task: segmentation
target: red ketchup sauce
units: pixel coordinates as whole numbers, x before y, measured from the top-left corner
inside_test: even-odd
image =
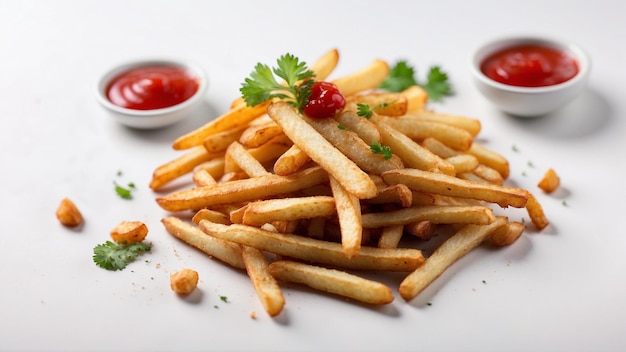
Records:
[[[127,71],[115,77],[107,87],[107,97],[114,104],[126,108],[140,110],[149,110],[170,107],[185,101],[195,94],[199,87],[198,78],[188,70],[182,67],[162,65],[155,65],[136,68]]]
[[[485,59],[481,64],[481,70],[485,75],[494,80],[501,83],[514,86],[527,87],[543,87],[562,83],[574,77],[579,72],[578,62],[565,52],[549,47],[533,45],[523,45],[504,49],[493,54]]]

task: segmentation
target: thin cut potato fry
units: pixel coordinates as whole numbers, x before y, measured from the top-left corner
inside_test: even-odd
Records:
[[[432,137],[437,139],[446,145],[458,151],[468,151],[473,144],[473,135],[465,130],[445,123],[422,119],[408,118],[405,116],[394,118],[381,116],[381,118],[395,129],[403,133],[413,140],[420,141],[428,137]]]
[[[289,175],[294,173],[298,171],[311,160],[309,156],[301,149],[296,145],[292,145],[288,150],[278,157],[274,164],[273,170],[275,174],[280,175]]]
[[[204,146],[208,152],[216,152],[225,151],[229,145],[233,142],[238,140],[242,134],[246,126],[240,126],[236,128],[231,128],[226,130],[214,133],[207,136],[203,141]]]
[[[378,248],[397,248],[400,241],[403,235],[404,229],[404,225],[393,225],[383,228],[383,229],[378,241]]]
[[[328,181],[328,175],[322,168],[314,167],[289,176],[281,176],[270,174],[264,176],[221,183],[212,186],[192,188],[171,193],[165,196],[157,198],[157,203],[164,209],[170,211],[195,210],[214,205],[256,200],[263,197],[269,197],[292,192],[319,184]]]
[[[389,72],[389,66],[387,62],[382,60],[375,60],[364,68],[347,76],[336,79],[331,82],[337,86],[344,96],[350,96],[363,91],[377,88],[386,78]]]
[[[426,137],[421,143],[421,145],[435,154],[443,158],[448,158],[456,156],[461,153],[449,147],[440,141],[433,137]]]
[[[490,167],[483,164],[479,164],[473,171],[473,173],[492,184],[502,185],[504,184],[504,180],[501,174],[496,170]]]
[[[451,125],[465,130],[473,136],[477,136],[481,130],[481,124],[479,120],[466,117],[448,114],[438,113],[431,111],[422,110],[422,111],[413,112],[406,115],[414,118],[427,120],[439,122]]]
[[[192,218],[192,222],[197,225],[201,220],[206,220],[227,225],[231,224],[231,222],[228,215],[224,214],[224,213],[213,210],[207,209],[202,209],[196,212]]]
[[[428,98],[428,94],[425,89],[421,87],[416,85],[412,85],[403,91],[402,93],[407,99],[407,112],[423,111],[427,103]]]
[[[430,221],[426,220],[405,225],[404,228],[405,232],[410,234],[418,238],[423,240],[427,240],[431,239],[437,226],[438,225]]]
[[[238,142],[233,142],[228,148],[226,154],[226,158],[225,171],[230,171],[228,170],[237,171],[229,167],[229,161],[231,160],[249,176],[252,177],[261,176],[270,174],[257,159],[256,159]]]
[[[208,161],[202,163],[196,166],[193,171],[204,170],[206,171],[216,180],[222,177],[224,173],[224,169],[225,159],[223,155],[222,156],[216,157]]]
[[[342,271],[320,267],[292,261],[280,260],[269,265],[269,272],[279,280],[303,284],[315,289],[334,294],[350,298],[358,301],[370,304],[378,305],[391,303],[394,298],[391,289],[385,285],[376,281],[368,280],[352,274]]]
[[[287,198],[271,199],[252,202],[246,205],[242,218],[242,223],[247,225],[258,226],[275,221],[285,221],[330,216],[335,214],[335,198],[326,196],[315,196],[311,197],[305,197]]]
[[[323,81],[333,72],[337,65],[339,60],[339,51],[336,49],[331,49],[319,58],[310,66],[310,70],[315,73],[315,79]]]
[[[179,157],[156,168],[153,173],[149,187],[153,190],[158,190],[170,182],[192,171],[197,166],[202,163],[211,159],[216,156],[222,154],[215,154],[207,152],[203,145],[201,145],[196,147]]]
[[[495,220],[492,210],[489,208],[481,206],[444,206],[435,205],[431,206],[419,206],[377,213],[369,213],[361,215],[363,228],[374,228],[385,227],[395,225],[405,225],[421,221],[428,221],[438,224],[489,224]]]
[[[532,222],[537,228],[537,229],[541,230],[548,226],[549,222],[545,215],[545,214],[541,205],[532,193],[529,192],[529,197],[528,201],[526,205],[526,209]]]
[[[334,177],[351,193],[362,199],[371,198],[375,196],[377,192],[377,188],[368,175],[364,172],[352,161],[338,150],[312,127],[294,110],[287,103],[282,102],[273,104],[268,107],[268,113],[282,128],[285,134],[297,145],[303,150],[317,163],[325,169],[328,173]]]
[[[217,182],[213,176],[212,176],[208,170],[204,169],[198,169],[193,172],[192,177],[193,182],[197,186],[207,186],[215,184]]]
[[[265,113],[270,101],[251,107],[244,105],[239,105],[220,116],[209,122],[199,128],[184,135],[175,140],[172,147],[176,150],[188,149],[203,143],[204,139],[211,134],[233,128],[236,128],[247,124]]]
[[[546,172],[538,184],[538,187],[548,194],[554,191],[559,187],[560,183],[560,178],[552,168],[549,168]]]
[[[380,142],[381,138],[378,128],[370,121],[360,116],[354,111],[345,109],[343,112],[337,114],[335,117],[339,125],[343,126],[346,129],[355,133],[366,143],[369,145],[376,142]]]
[[[421,170],[413,169],[404,169],[400,170],[394,170],[387,172],[382,175],[384,180],[388,183],[393,184],[402,183],[415,190],[456,197],[482,200],[497,204],[504,208],[511,206],[518,208],[525,207],[529,197],[529,192],[524,189],[497,185],[478,183],[457,178],[442,174],[430,173]]]
[[[263,253],[259,250],[255,248],[246,246],[242,246],[242,254],[248,275],[256,291],[258,297],[267,313],[272,317],[280,314],[283,309],[285,302],[282,292],[276,280],[271,274],[268,268],[269,265]]]
[[[467,152],[472,155],[476,157],[480,163],[496,170],[499,172],[503,179],[507,179],[510,173],[510,169],[508,160],[501,155],[477,143],[473,143]]]
[[[478,160],[473,155],[465,154],[457,154],[459,155],[452,156],[445,159],[448,163],[453,165],[457,174],[474,171],[479,165]]]
[[[357,104],[364,104],[372,108],[374,112],[380,115],[391,116],[401,116],[406,114],[408,109],[408,102],[406,97],[401,93],[393,93],[386,92],[382,93],[372,93],[353,96],[352,100]]]
[[[334,199],[337,214],[341,231],[341,241],[344,252],[348,258],[353,258],[358,254],[361,244],[362,238],[361,209],[359,199],[345,190],[345,188],[336,180],[330,176],[330,184]]]
[[[491,235],[490,238],[492,244],[498,246],[506,246],[511,244],[515,242],[521,235],[525,229],[525,225],[520,222],[509,222],[497,228]]]
[[[245,269],[245,265],[241,253],[241,247],[237,244],[207,235],[198,228],[176,217],[166,217],[161,220],[167,232],[188,244],[200,250],[210,256],[239,269]]]
[[[382,186],[379,190],[377,196],[368,200],[368,204],[389,204],[391,203],[398,204],[403,207],[410,207],[413,203],[413,193],[406,185],[400,184],[395,185],[387,186]]]
[[[481,243],[496,229],[506,223],[506,218],[502,217],[498,217],[492,224],[486,225],[467,225],[462,228],[435,250],[431,256],[427,258],[423,265],[418,268],[404,279],[400,285],[398,290],[402,298],[408,301],[412,299],[416,296],[455,262]]]
[[[272,121],[264,124],[254,125],[249,126],[248,128],[244,130],[239,139],[239,143],[248,148],[254,148],[259,146],[267,142],[273,138],[277,136],[282,134],[282,129]]]
[[[209,235],[226,240],[253,247],[280,255],[320,264],[355,270],[400,271],[412,271],[424,262],[421,250],[408,248],[396,249],[384,249],[369,247],[361,247],[358,254],[351,259],[346,256],[340,243],[323,241],[297,235],[276,233],[267,231],[251,226],[235,224],[227,226],[202,220],[199,225],[202,230]]]

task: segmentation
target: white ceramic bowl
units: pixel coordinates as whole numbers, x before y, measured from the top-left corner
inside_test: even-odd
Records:
[[[572,100],[583,90],[588,80],[591,64],[589,57],[581,48],[573,44],[551,39],[536,37],[509,37],[491,41],[481,46],[476,50],[471,59],[471,70],[475,84],[484,97],[494,104],[499,109],[510,114],[523,117],[533,117],[547,114],[560,108]],[[500,83],[486,76],[481,70],[480,65],[488,56],[506,48],[526,44],[551,47],[569,53],[578,63],[579,72],[569,80],[559,84],[542,87],[520,87]]]
[[[170,59],[147,59],[123,63],[112,68],[106,72],[98,79],[96,89],[96,99],[110,114],[117,122],[133,128],[144,129],[154,129],[159,128],[173,124],[187,117],[201,102],[207,89],[207,78],[205,73],[199,66],[185,61]],[[147,110],[142,110],[125,108],[114,104],[108,99],[106,90],[110,82],[116,77],[124,72],[132,69],[152,65],[163,65],[174,66],[186,69],[192,72],[198,78],[198,88],[194,95],[180,103],[169,107]]]

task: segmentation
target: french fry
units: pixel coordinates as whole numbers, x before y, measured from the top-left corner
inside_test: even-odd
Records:
[[[370,145],[373,143],[381,141],[380,133],[377,127],[367,119],[360,116],[354,111],[347,109],[336,115],[335,118],[339,125],[343,126],[347,130],[351,131],[357,134],[366,144]]]
[[[372,93],[353,96],[351,99],[356,104],[362,104],[366,105],[379,115],[392,116],[401,116],[406,114],[408,109],[408,102],[406,96],[401,93],[391,93],[386,92],[382,93]]]
[[[458,174],[474,171],[479,165],[478,160],[473,155],[465,154],[457,154],[459,155],[452,156],[445,159],[448,163],[453,164],[456,174]]]
[[[214,184],[217,182],[213,176],[212,176],[208,170],[204,169],[198,169],[192,173],[192,179],[193,181],[196,186],[209,186]]]
[[[488,225],[467,225],[462,228],[434,251],[426,260],[423,265],[418,268],[406,277],[400,285],[398,290],[402,298],[408,301],[412,299],[416,296],[447,269],[458,260],[481,243],[496,229],[506,223],[506,218],[498,217],[494,222]]]
[[[413,203],[413,193],[406,185],[400,184],[395,185],[387,186],[382,186],[379,190],[377,196],[368,200],[368,204],[398,204],[403,207],[410,207]]]
[[[229,216],[221,212],[209,209],[202,209],[196,212],[192,218],[192,222],[197,225],[201,220],[207,220],[218,223],[227,225],[231,224]]]
[[[509,245],[513,243],[521,236],[525,229],[524,223],[516,222],[508,222],[495,230],[494,230],[490,237],[491,243],[497,246],[505,246]]]
[[[335,200],[334,205],[335,205],[341,231],[341,241],[344,252],[348,258],[353,258],[358,254],[361,244],[362,238],[361,211],[360,203],[358,198],[346,191],[344,187],[336,180],[330,176],[330,186]]]
[[[530,218],[532,222],[537,228],[537,229],[541,230],[548,226],[549,222],[545,214],[541,205],[532,193],[529,192],[529,196],[528,201],[526,205],[526,209]]]
[[[192,171],[197,166],[202,163],[211,159],[219,154],[210,153],[201,145],[192,149],[181,156],[158,167],[154,170],[149,187],[153,190],[158,190],[170,182]]]
[[[273,170],[275,174],[280,175],[289,175],[294,173],[298,171],[311,160],[309,156],[301,149],[297,145],[293,145],[278,158],[274,164]]]
[[[359,270],[398,271],[412,271],[424,262],[421,250],[408,248],[396,249],[384,249],[369,247],[361,247],[358,254],[352,258],[347,258],[340,243],[328,242],[291,234],[276,233],[245,225],[234,224],[229,226],[201,220],[199,227],[206,233],[212,236],[263,250],[287,257],[294,258],[314,263],[348,269]]]
[[[421,143],[421,145],[432,152],[440,157],[445,159],[456,156],[461,153],[449,147],[440,141],[433,137],[426,137]]]
[[[319,167],[313,167],[289,176],[280,176],[272,174],[258,177],[221,183],[212,186],[195,188],[178,191],[156,199],[158,204],[165,210],[171,211],[196,210],[215,205],[256,200],[263,197],[269,197],[289,193],[328,181],[328,174]]]
[[[286,135],[313,160],[339,181],[348,191],[361,199],[371,198],[375,196],[377,192],[377,188],[368,175],[364,172],[352,161],[338,150],[313,128],[307,123],[303,119],[298,113],[285,103],[283,102],[273,104],[268,107],[268,113],[281,127]]]
[[[504,180],[501,174],[496,170],[488,166],[480,164],[473,170],[474,175],[475,174],[489,183],[499,185],[504,185]]]
[[[555,169],[550,168],[546,172],[538,184],[538,187],[548,194],[556,190],[560,185],[560,179],[554,170]]]
[[[404,231],[422,240],[427,240],[431,239],[437,227],[437,224],[427,220],[421,221],[408,224],[404,226]]]
[[[477,143],[473,143],[467,152],[470,154],[475,156],[481,164],[485,165],[498,171],[505,181],[508,177],[510,172],[510,168],[508,160],[501,155],[492,150],[485,147]]]
[[[231,162],[236,164],[237,168],[241,168],[248,176],[253,177],[266,175],[270,174],[257,159],[256,159],[238,142],[234,142],[227,148],[225,159],[225,171],[238,171],[235,167],[230,165]]]
[[[258,147],[264,144],[273,138],[282,134],[282,129],[272,121],[262,124],[256,125],[252,125],[244,130],[239,138],[239,143],[248,148],[253,148]]]
[[[316,196],[312,197],[303,197],[289,198],[271,199],[252,202],[246,206],[242,216],[242,223],[247,225],[258,226],[275,221],[286,221],[330,216],[335,214],[335,198],[326,196]]]
[[[417,141],[423,140],[429,137],[435,138],[451,148],[460,151],[468,151],[473,144],[473,138],[472,134],[463,129],[447,124],[439,122],[422,119],[410,118],[405,116],[394,118],[381,116],[385,122],[408,137]]]
[[[318,290],[350,298],[362,302],[375,305],[379,305],[391,303],[394,298],[390,288],[383,284],[378,282],[362,278],[358,276],[334,269],[330,269],[292,261],[282,260],[271,263],[269,267],[269,272],[279,280],[303,284]]]
[[[422,111],[412,112],[406,115],[414,118],[444,123],[450,125],[460,128],[467,131],[474,137],[478,135],[481,130],[481,124],[479,120],[466,117],[462,116],[447,114],[439,113],[432,111],[420,110]]]
[[[267,107],[270,101],[251,107],[244,105],[239,105],[197,129],[186,134],[176,139],[173,144],[173,149],[178,150],[188,149],[202,144],[206,137],[214,133],[246,125],[266,112]]]
[[[407,112],[414,112],[424,110],[427,103],[428,97],[428,93],[421,87],[416,85],[412,85],[403,91],[402,93],[407,99]]]
[[[361,215],[362,226],[365,228],[377,228],[398,225],[405,225],[422,221],[428,221],[438,224],[489,224],[495,220],[492,210],[489,208],[481,206],[444,206],[434,205],[432,206],[419,206],[377,213],[369,213]]]
[[[333,72],[337,65],[339,60],[339,51],[336,49],[331,49],[319,58],[310,66],[310,70],[314,72],[316,80],[323,81]]]
[[[488,202],[495,203],[504,208],[511,206],[518,208],[525,207],[529,197],[529,192],[523,189],[496,185],[473,182],[442,174],[430,173],[420,170],[414,169],[391,170],[383,174],[383,178],[387,183],[394,184],[402,183],[414,190],[456,197],[483,200]]]
[[[404,231],[404,225],[393,225],[383,228],[383,229],[378,241],[378,248],[397,248],[400,241],[403,235]]]
[[[273,317],[281,313],[283,309],[285,302],[282,292],[275,279],[271,274],[268,267],[269,265],[263,253],[259,250],[255,248],[246,246],[242,246],[242,255],[248,275],[254,287],[258,297],[267,313]]]
[[[236,128],[232,128],[222,131],[214,133],[209,135],[203,140],[203,144],[205,148],[208,152],[218,152],[225,151],[229,145],[233,142],[238,140],[242,134],[246,126],[239,126]]]
[[[205,253],[209,256],[217,259],[233,267],[240,269],[245,269],[245,265],[242,258],[241,247],[237,244],[207,235],[198,228],[176,217],[165,217],[161,221],[168,233]]]
[[[375,60],[364,68],[351,74],[331,81],[337,86],[344,96],[350,96],[363,91],[377,88],[386,78],[389,72],[389,66],[387,62],[382,60]]]

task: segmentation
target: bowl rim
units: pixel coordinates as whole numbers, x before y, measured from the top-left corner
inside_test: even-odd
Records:
[[[471,69],[474,77],[486,84],[499,89],[510,92],[533,94],[540,94],[564,89],[568,87],[576,85],[587,78],[591,69],[591,61],[587,52],[578,45],[568,41],[555,38],[535,35],[519,35],[517,36],[505,36],[489,40],[478,46],[471,58]],[[539,87],[525,87],[509,85],[495,81],[484,74],[480,68],[480,65],[485,58],[496,51],[521,44],[535,44],[549,47],[564,51],[570,54],[578,61],[579,69],[576,75],[567,81],[554,85]]]
[[[132,59],[115,64],[101,74],[97,80],[96,87],[96,98],[99,103],[106,108],[116,113],[136,117],[153,117],[163,115],[182,110],[191,105],[195,104],[204,94],[208,85],[208,81],[206,73],[201,67],[192,61],[175,58],[165,57],[149,58]],[[174,66],[184,68],[194,73],[198,80],[198,88],[196,92],[186,100],[178,104],[163,108],[144,110],[125,108],[112,103],[107,97],[106,92],[107,87],[113,78],[128,70],[149,65],[163,65]]]

